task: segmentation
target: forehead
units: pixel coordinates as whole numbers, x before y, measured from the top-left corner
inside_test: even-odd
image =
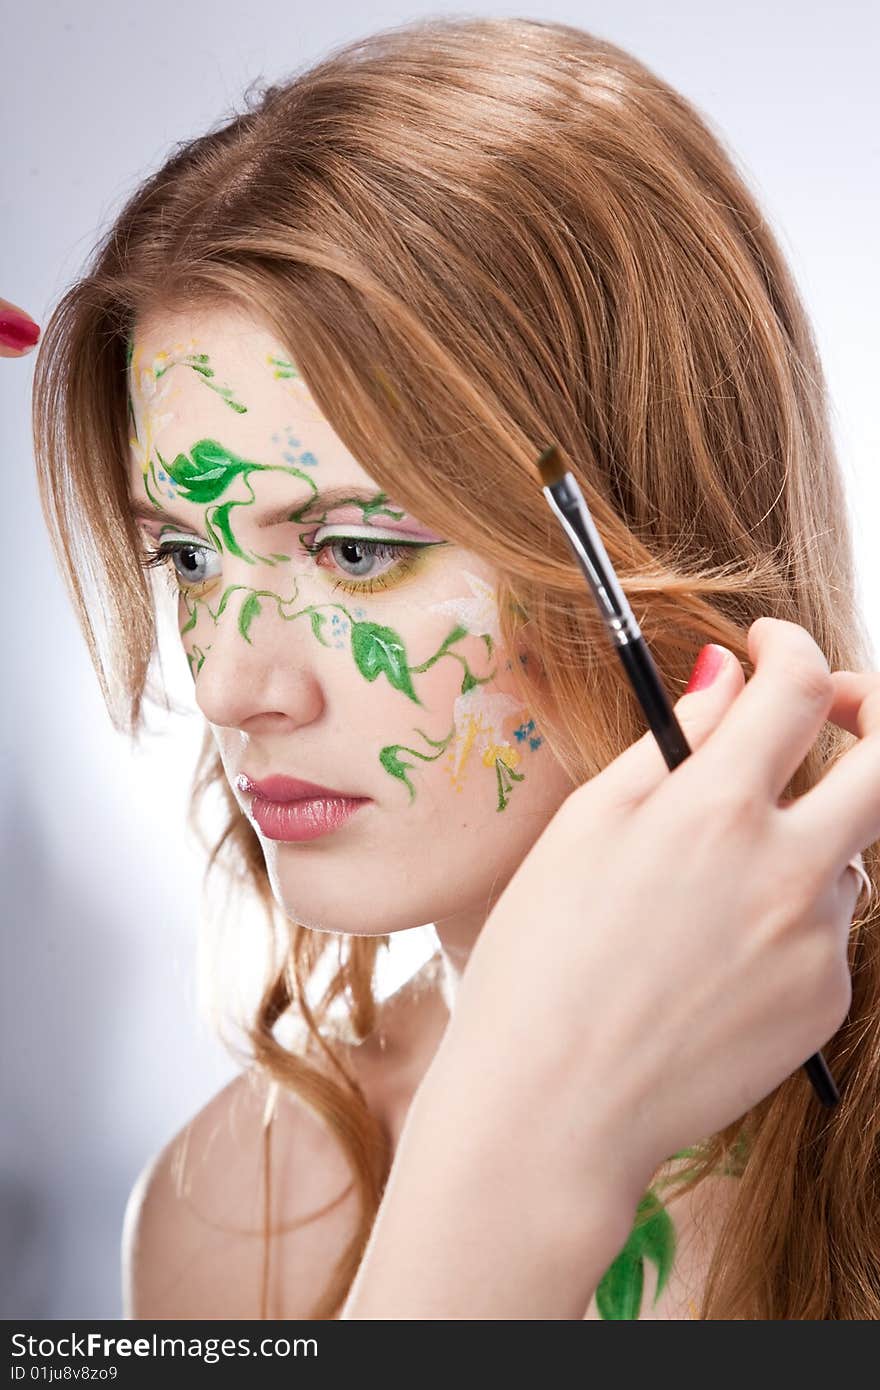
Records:
[[[298,468],[305,465],[313,472],[320,470],[323,487],[337,482],[369,483],[369,477],[324,418],[299,374],[291,351],[262,323],[239,308],[213,308],[145,316],[135,325],[128,386],[135,418],[130,465],[135,496],[143,493],[143,471],[148,458],[159,466],[157,451],[169,462],[203,439],[215,439],[232,452],[254,462]],[[249,474],[252,483],[268,495],[285,487],[285,473]]]

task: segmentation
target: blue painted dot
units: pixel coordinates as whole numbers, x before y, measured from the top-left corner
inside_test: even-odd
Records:
[[[302,454],[300,460],[301,463],[307,466],[313,466],[317,464],[317,459],[311,451],[307,451]]]
[[[166,480],[166,475],[163,471],[159,471],[158,476],[159,480],[162,481]]]

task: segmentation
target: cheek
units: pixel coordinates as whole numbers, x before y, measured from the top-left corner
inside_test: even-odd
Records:
[[[396,729],[395,742],[384,745],[379,756],[384,768],[407,786],[412,801],[420,787],[430,787],[434,796],[443,788],[452,797],[471,794],[490,810],[505,810],[515,788],[525,780],[524,766],[527,754],[536,752],[541,742],[519,697],[515,693],[515,678],[509,656],[496,644],[497,624],[490,607],[477,608],[458,597],[433,606],[442,610],[428,623],[424,614],[410,629],[401,621],[401,651],[419,706],[409,701],[405,707],[389,688],[381,708],[371,705],[383,730]],[[464,630],[468,617],[481,631]]]

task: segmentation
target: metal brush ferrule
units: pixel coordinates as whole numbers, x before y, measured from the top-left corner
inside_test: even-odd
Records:
[[[549,503],[562,525],[578,563],[595,597],[603,621],[617,646],[625,646],[642,636],[628,601],[620,586],[601,539],[572,474],[567,471],[559,482],[543,489]]]

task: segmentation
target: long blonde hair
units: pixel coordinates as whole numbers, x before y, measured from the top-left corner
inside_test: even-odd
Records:
[[[713,640],[735,651],[750,676],[746,630],[761,613],[803,623],[836,669],[871,667],[870,645],[859,613],[844,489],[832,442],[823,374],[803,305],[770,228],[721,143],[687,101],[627,52],[571,26],[520,19],[445,18],[407,24],[348,44],[290,80],[248,94],[246,110],[179,148],[132,195],[45,326],[34,375],[34,437],[43,510],[115,728],[137,733],[156,630],[152,592],[133,556],[140,551],[128,497],[127,339],[139,314],[183,307],[242,306],[273,328],[336,433],[371,476],[431,528],[479,554],[496,568],[504,645],[526,640],[539,657],[540,682],[521,669],[522,696],[574,781],[590,779],[643,733],[643,719],[539,491],[533,460],[554,439],[575,471],[668,689],[678,698],[700,645]],[[880,972],[875,900],[851,933],[852,1010],[824,1051],[844,1098],[828,1113],[797,1073],[744,1118],[700,1146],[681,1181],[695,1185],[749,1143],[735,1204],[713,1256],[701,1317],[879,1318]],[[326,1027],[330,1006],[343,1001],[357,1039],[376,1025],[375,957],[388,938],[338,937],[338,960],[320,1004],[310,1008],[306,993],[325,949],[324,935],[288,921],[289,951],[268,979],[249,1035],[255,1067],[317,1110],[346,1152],[360,1199],[360,1222],[312,1315],[334,1317],[355,1275],[388,1174],[388,1145]],[[229,818],[207,861],[254,888],[272,924],[277,913],[258,839],[229,788],[208,729],[193,788],[192,823],[211,788],[223,798]],[[828,724],[788,789],[807,791],[852,739]],[[293,1013],[305,1020],[310,1043],[298,1053],[276,1039],[277,1021]],[[863,856],[876,880],[877,846]]]

